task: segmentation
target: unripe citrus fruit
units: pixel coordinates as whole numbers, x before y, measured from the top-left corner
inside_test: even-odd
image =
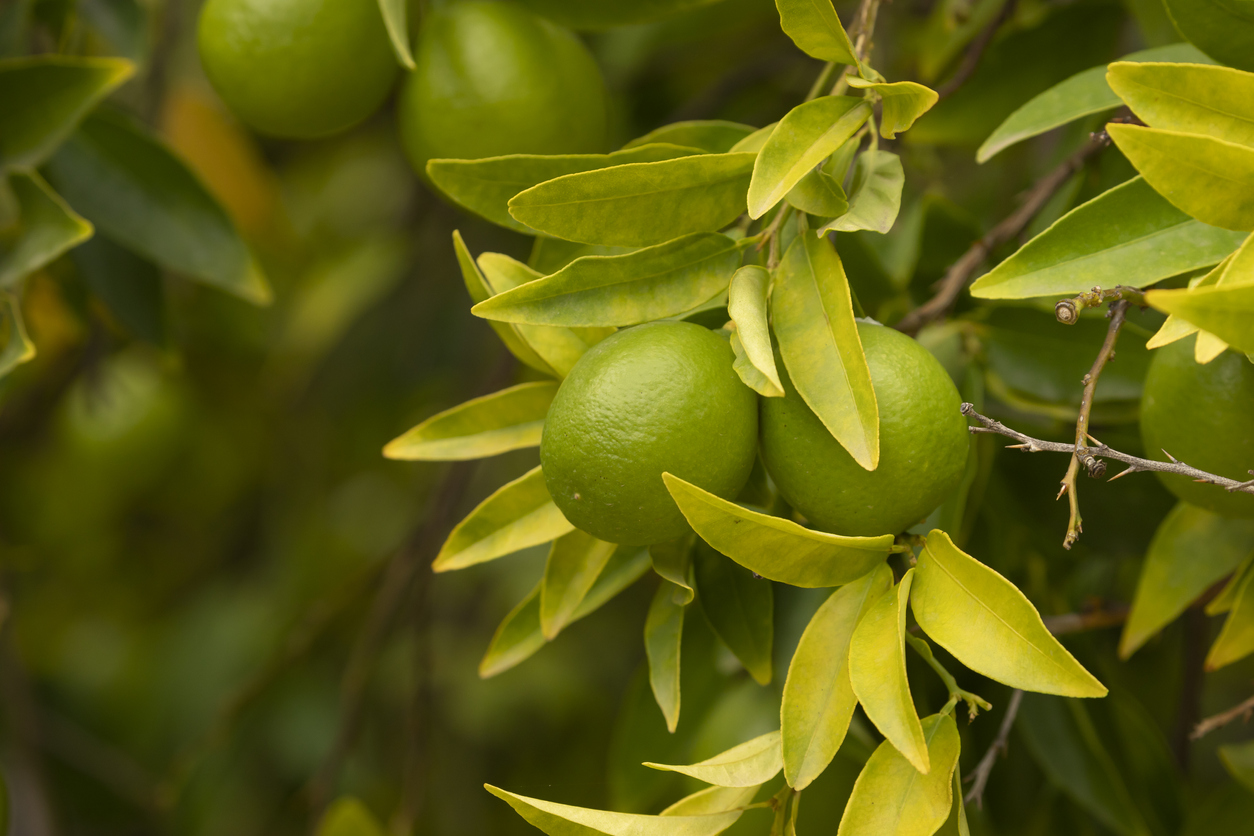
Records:
[[[415,55],[416,68],[407,79],[398,105],[402,141],[417,171],[423,171],[428,158],[472,159],[517,153],[548,154],[595,152],[603,150],[606,128],[605,89],[598,65],[576,35],[515,5],[496,2],[462,2],[427,18]]]
[[[389,92],[398,67],[376,0],[207,0],[200,15],[198,45],[204,70],[219,95],[238,117],[260,132],[282,137],[311,138],[330,134],[354,125],[377,109]]]
[[[1144,384],[1140,421],[1146,457],[1164,460],[1163,450],[1179,460],[1204,471],[1243,481],[1251,478],[1246,471],[1254,468],[1254,364],[1236,351],[1227,351],[1205,366],[1194,362],[1194,339],[1182,339],[1155,350]],[[1179,499],[1222,515],[1254,518],[1254,495],[1228,492],[1216,485],[1196,482],[1185,476],[1159,473],[1162,483]]]
[[[652,544],[680,537],[688,527],[663,483],[662,472],[670,473],[723,498],[733,499],[748,480],[756,455],[757,414],[755,393],[742,383],[732,367],[734,355],[727,341],[709,330],[684,322],[656,322],[620,331],[597,344],[581,357],[563,382],[546,416],[540,452],[546,484],[554,501],[573,525],[605,541],[635,545]]]
[[[880,424],[880,462],[875,471],[866,471],[851,457],[804,402],[779,363],[786,396],[761,400],[761,451],[764,464],[783,497],[818,528],[841,535],[895,534],[926,517],[962,481],[968,450],[968,432],[958,392],[941,364],[917,342],[892,328],[858,322],[858,328],[877,399]]]

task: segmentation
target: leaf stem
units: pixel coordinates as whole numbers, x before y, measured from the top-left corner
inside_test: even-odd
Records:
[[[923,639],[908,633],[904,636],[911,646],[942,679],[950,695],[950,699],[942,713],[948,713],[960,699],[967,704],[970,719],[975,719],[980,709],[988,711],[992,708],[991,704],[978,695],[959,688],[954,678],[948,671],[934,656],[929,644]]]

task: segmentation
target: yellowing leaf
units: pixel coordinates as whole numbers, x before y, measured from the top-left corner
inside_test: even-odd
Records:
[[[831,0],[776,0],[783,30],[804,53],[821,60],[857,66],[858,62],[851,42],[835,11]]]
[[[737,820],[741,814],[739,810],[692,816],[675,815],[665,816],[651,816],[595,810],[570,806],[527,797],[485,785],[488,791],[505,801],[528,822],[550,836],[714,836],[724,830]]]
[[[728,313],[736,327],[732,343],[737,357],[733,367],[744,382],[764,396],[782,397],[784,393],[775,365],[768,321],[768,297],[770,274],[760,266],[751,265],[742,268],[733,275],[729,292]]]
[[[17,205],[18,217],[0,240],[0,289],[18,287],[23,278],[49,263],[68,250],[90,238],[93,232],[92,225],[76,213],[34,171],[14,173],[7,181]],[[4,175],[0,173],[0,188],[4,188]]]
[[[537,467],[499,489],[488,497],[454,528],[434,561],[433,569],[437,572],[459,569],[498,558],[531,546],[542,544],[570,532],[573,528],[550,498],[541,468]]]
[[[389,443],[384,449],[384,455],[390,459],[435,461],[476,459],[495,455],[512,450],[539,446],[546,411],[557,391],[558,383],[543,381],[522,384],[485,396],[473,399],[429,418]]]
[[[703,761],[689,765],[671,765],[646,762],[645,766],[660,770],[678,772],[716,786],[746,788],[759,786],[778,774],[783,765],[780,744],[780,731],[773,731],[748,741]]]
[[[1146,294],[1146,301],[1157,309],[1179,317],[1213,334],[1246,353],[1254,353],[1254,283],[1175,290],[1154,290]]]
[[[868,150],[859,155],[853,169],[848,211],[819,230],[818,235],[826,235],[829,231],[852,232],[866,229],[883,234],[890,231],[899,213],[904,180],[904,172],[900,158],[891,152],[880,150]]]
[[[1241,145],[1254,145],[1254,74],[1226,67],[1201,64],[1117,62],[1109,65],[1106,77],[1108,84],[1142,121],[1151,127],[1191,134],[1203,134]]]
[[[852,688],[868,717],[891,744],[917,771],[927,774],[930,768],[928,746],[914,706],[907,677],[904,655],[906,608],[916,570],[910,569],[895,588],[888,590],[872,603],[854,630],[849,651],[849,672]],[[949,775],[943,777],[947,787]]]
[[[712,786],[685,797],[663,810],[660,815],[666,816],[675,815],[702,815],[711,813],[724,812],[744,807],[751,803],[759,788],[755,787],[744,788]]]
[[[790,786],[801,791],[825,770],[844,740],[856,702],[849,675],[848,660],[851,637],[859,620],[870,606],[893,586],[892,572],[884,562],[863,577],[833,592],[812,618],[802,635],[790,663],[781,703],[781,733],[785,775]]]
[[[666,721],[668,730],[673,733],[677,726],[681,704],[680,673],[683,623],[686,603],[692,599],[691,590],[686,590],[664,579],[657,589],[646,617],[644,637],[651,689]]]
[[[851,293],[841,261],[829,239],[799,234],[785,253],[776,275],[776,284],[772,298],[775,332],[786,368],[800,395],[829,431],[864,469],[874,470],[879,464],[879,423],[878,406],[854,316]]]
[[[1017,689],[1074,697],[1102,697],[1108,692],[1046,629],[1038,612],[1018,588],[991,569],[958,549],[945,532],[934,529],[928,536],[916,569],[917,575],[910,606],[922,630],[970,669]]]
[[[1198,364],[1205,365],[1213,361],[1228,348],[1228,344],[1208,331],[1200,331],[1195,342],[1195,360]]]
[[[892,534],[869,537],[847,537],[807,529],[789,520],[749,510],[707,492],[668,473],[663,473],[663,481],[690,525],[711,546],[762,577],[801,587],[827,587],[843,585],[863,576],[883,561],[893,545]]]
[[[1233,604],[1225,620],[1223,628],[1209,651],[1205,661],[1206,670],[1213,671],[1244,658],[1254,651],[1254,572],[1246,572],[1242,577],[1239,588],[1235,592]]]
[[[801,179],[854,134],[872,113],[870,105],[858,98],[845,96],[825,96],[795,107],[775,126],[756,158],[748,191],[748,207],[750,218],[759,218],[780,202]]]
[[[605,542],[577,529],[557,538],[551,547],[541,585],[540,602],[540,616],[542,631],[547,639],[551,640],[567,625],[616,550],[615,544]]]
[[[851,75],[848,80],[849,86],[858,89],[869,89],[882,96],[882,118],[880,126],[880,135],[887,139],[894,139],[897,132],[908,130],[916,120],[934,106],[939,98],[937,92],[921,84],[910,81],[889,83],[885,82],[873,82]]]
[[[1174,315],[1169,315],[1159,330],[1146,344],[1147,348],[1152,349],[1164,346],[1197,332],[1198,327]],[[1254,246],[1250,246],[1254,238],[1251,234],[1236,252],[1227,257],[1206,274],[1190,281],[1189,288],[1214,286],[1227,275],[1227,270],[1238,253],[1247,252],[1251,262],[1251,273],[1254,278]]]
[[[923,775],[887,741],[880,744],[864,767],[855,784],[838,829],[838,836],[930,836],[937,831],[950,815],[954,790],[953,778],[960,750],[960,740],[952,714],[929,716],[922,721],[921,727],[932,769]]]

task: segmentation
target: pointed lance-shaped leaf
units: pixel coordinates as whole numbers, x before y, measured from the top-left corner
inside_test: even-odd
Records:
[[[689,523],[705,542],[754,573],[769,579],[807,588],[839,586],[857,580],[882,562],[893,546],[893,536],[855,537],[834,535],[805,528],[789,520],[749,510],[707,492],[668,473],[663,473],[663,481]]]
[[[8,185],[17,206],[17,218],[13,228],[6,230],[5,239],[0,245],[0,289],[17,288],[25,277],[53,261],[63,253],[91,237],[94,227],[67,205],[35,171],[13,173],[8,179]],[[0,189],[5,185],[0,178]]]
[[[16,367],[36,357],[36,348],[27,335],[17,297],[5,291],[0,291],[0,380]]]
[[[493,560],[531,546],[542,544],[572,531],[573,527],[553,502],[546,488],[542,469],[538,466],[519,478],[506,484],[488,497],[454,528],[434,561],[433,568],[436,572],[450,571]]]
[[[1238,593],[1246,576],[1254,566],[1254,551],[1240,563],[1217,594],[1205,605],[1204,610],[1207,615],[1214,615],[1229,612],[1236,603]]]
[[[769,580],[754,577],[752,573],[703,543],[698,543],[694,551],[693,564],[698,599],[712,629],[759,684],[767,685],[772,677],[772,661],[774,614],[773,586]]]
[[[675,815],[699,815],[729,811],[745,807],[753,801],[759,787],[729,787],[711,786],[683,798],[663,810],[660,815],[666,816]]]
[[[675,585],[678,603],[685,605],[692,601],[695,594],[691,580],[691,558],[696,536],[690,532],[676,540],[650,545],[648,551],[653,569],[662,578]]]
[[[790,786],[799,791],[804,789],[827,768],[844,739],[857,701],[850,681],[848,663],[850,641],[858,622],[869,607],[893,586],[893,575],[886,563],[881,563],[865,576],[833,592],[812,618],[803,633],[790,663],[781,701],[781,733],[785,775]]]
[[[681,773],[716,786],[748,788],[759,786],[777,775],[783,766],[780,743],[780,731],[773,731],[747,741],[713,757],[691,765],[672,765],[647,762],[643,765],[655,769]]]
[[[505,801],[528,822],[550,836],[715,836],[735,822],[741,814],[739,810],[691,816],[652,816],[585,809],[527,797],[485,785],[489,792]]]
[[[848,211],[816,232],[820,237],[832,231],[853,232],[866,229],[883,234],[891,229],[899,213],[904,182],[904,172],[900,158],[891,152],[880,150],[868,150],[859,155],[853,169]]]
[[[835,11],[831,0],[775,0],[783,30],[801,50],[812,57],[825,61],[857,66],[858,62],[853,46]]]
[[[574,614],[613,555],[617,547],[577,529],[555,539],[550,550],[541,586],[540,603],[540,616],[542,631],[547,639],[552,640],[572,619]]]
[[[788,374],[804,401],[860,466],[873,471],[879,464],[879,418],[875,392],[855,321],[850,288],[840,259],[829,239],[799,234],[786,252],[778,268],[772,302],[775,332]]]
[[[746,194],[756,155],[749,152],[699,155],[654,162],[633,163],[559,177],[529,188],[509,200],[509,213],[517,220],[537,230],[564,239],[581,243],[645,247],[662,243],[687,234],[718,231],[744,212]]]
[[[853,135],[872,113],[871,106],[860,98],[844,96],[824,96],[796,107],[783,117],[770,134],[756,158],[748,191],[748,210],[751,218],[759,218],[779,203],[800,180]]]
[[[1190,289],[1215,286],[1223,284],[1239,284],[1244,280],[1254,282],[1254,235],[1250,235],[1237,251],[1231,254],[1204,275],[1191,279],[1188,285]],[[1146,347],[1152,349],[1162,347],[1199,331],[1199,328],[1186,320],[1171,314],[1151,339],[1146,343]],[[1240,256],[1241,260],[1237,270],[1230,275],[1229,269]]]
[[[1020,590],[996,572],[958,549],[945,531],[933,530],[928,536],[915,571],[916,579],[910,602],[916,620],[925,633],[971,669],[1014,688],[1072,697],[1103,697],[1108,690],[1075,660],[1047,629],[1037,611]]]
[[[429,418],[389,443],[384,449],[384,457],[403,460],[440,461],[484,458],[513,450],[539,446],[546,411],[557,392],[558,384],[549,380],[520,384],[492,394],[473,399]]]
[[[1244,658],[1254,651],[1254,573],[1246,572],[1235,592],[1232,606],[1225,619],[1223,627],[1209,651],[1205,661],[1205,670],[1213,671]]]
[[[691,600],[691,592],[663,578],[652,600],[645,622],[644,639],[651,689],[667,724],[668,732],[676,731],[681,705],[680,671],[683,625],[686,603]]]
[[[912,698],[907,677],[904,654],[906,610],[915,570],[911,568],[896,587],[887,591],[872,603],[854,630],[849,651],[849,671],[852,688],[868,717],[893,746],[920,772],[928,774],[930,767],[928,748]]]
[[[852,75],[848,79],[849,86],[856,89],[869,89],[882,96],[882,115],[880,127],[880,135],[887,139],[894,139],[897,132],[908,130],[916,120],[934,106],[940,97],[937,92],[921,84],[909,81],[891,83],[870,81]]]
[[[784,393],[775,365],[768,320],[768,299],[770,275],[765,268],[753,264],[739,269],[732,277],[729,292],[728,313],[736,327],[733,346],[740,345],[733,367],[744,382],[764,396],[782,397]]]
[[[378,0],[380,9],[387,32],[398,61],[405,68],[412,71],[416,68],[409,41],[408,6],[406,0]]]
[[[667,124],[625,144],[623,151],[651,144],[665,144],[697,149],[707,153],[727,153],[739,142],[758,130],[752,126],[724,120],[688,120]]]
[[[1246,353],[1254,353],[1254,284],[1231,285],[1175,290],[1153,290],[1146,294],[1146,301],[1154,308],[1179,317],[1213,334]]]
[[[1203,64],[1115,62],[1108,66],[1106,79],[1111,88],[1141,120],[1151,127],[1191,134],[1202,134],[1241,145],[1254,146],[1254,74],[1226,67]]]

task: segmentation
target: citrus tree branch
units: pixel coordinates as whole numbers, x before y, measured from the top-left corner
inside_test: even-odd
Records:
[[[1238,719],[1248,722],[1250,718],[1254,713],[1254,695],[1228,710],[1204,719],[1196,725],[1190,735],[1190,740],[1197,740],[1210,732],[1229,724]]]
[[[1008,738],[1021,704],[1024,692],[1017,689],[1013,692],[995,740],[983,756],[975,769],[967,778],[972,785],[963,800],[968,804],[974,803],[978,808],[982,809],[984,791],[993,768],[999,756],[1008,751]]]

